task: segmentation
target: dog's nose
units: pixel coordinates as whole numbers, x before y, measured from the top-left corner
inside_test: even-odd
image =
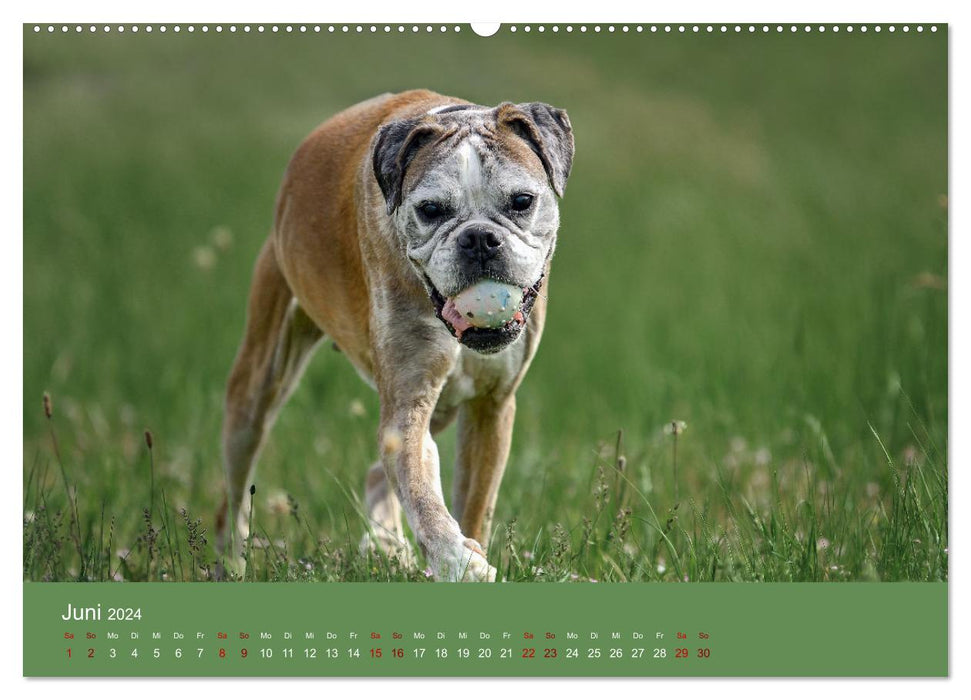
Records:
[[[474,260],[486,261],[495,257],[502,244],[502,239],[494,231],[486,229],[468,228],[461,233],[458,239],[458,245],[465,255]]]

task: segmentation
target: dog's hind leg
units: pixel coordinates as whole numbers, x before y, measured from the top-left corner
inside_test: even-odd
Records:
[[[369,521],[368,528],[361,541],[360,547],[363,555],[377,548],[386,555],[398,557],[399,561],[407,566],[414,566],[416,562],[413,550],[403,531],[401,504],[388,482],[382,462],[378,461],[368,471],[366,480],[365,499]]]
[[[226,577],[226,570],[241,576],[246,568],[243,555],[248,534],[249,489],[258,454],[279,410],[295,387],[314,349],[324,335],[298,305],[277,264],[272,242],[268,241],[263,247],[256,265],[249,300],[244,337],[228,381],[222,437],[223,458],[227,480],[225,499],[217,519],[216,547],[218,552],[217,577]]]

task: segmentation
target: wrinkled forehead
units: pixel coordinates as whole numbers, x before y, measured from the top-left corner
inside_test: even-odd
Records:
[[[405,181],[405,188],[416,196],[425,190],[458,188],[465,189],[487,188],[505,190],[542,187],[548,179],[541,161],[525,141],[506,127],[500,127],[496,121],[494,110],[471,105],[448,106],[434,116],[444,130],[442,136],[423,150],[409,168]]]

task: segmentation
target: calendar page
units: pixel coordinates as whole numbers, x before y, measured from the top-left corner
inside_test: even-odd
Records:
[[[23,26],[23,562],[24,676],[656,677],[948,676],[948,27],[944,24],[82,24]]]

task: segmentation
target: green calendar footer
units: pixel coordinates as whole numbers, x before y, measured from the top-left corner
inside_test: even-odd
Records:
[[[24,676],[855,676],[945,676],[948,672],[947,583],[737,584],[306,584],[24,583]]]

